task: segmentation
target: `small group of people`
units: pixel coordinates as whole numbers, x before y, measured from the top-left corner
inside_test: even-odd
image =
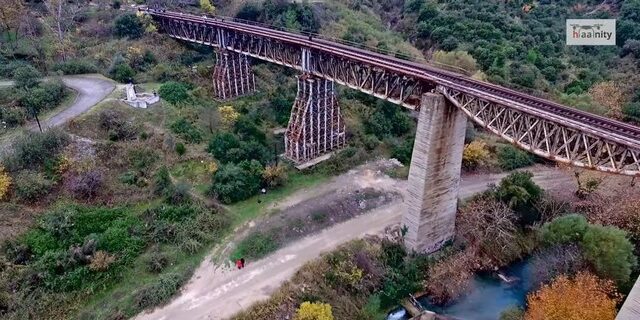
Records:
[[[238,269],[243,269],[245,266],[245,259],[243,258],[241,258],[236,260],[236,265]]]

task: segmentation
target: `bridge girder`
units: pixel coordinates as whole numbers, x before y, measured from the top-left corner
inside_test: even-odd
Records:
[[[422,94],[435,90],[445,95],[448,100],[475,122],[517,146],[547,159],[572,165],[607,172],[635,176],[640,174],[640,131],[621,123],[582,113],[537,98],[527,97],[504,88],[434,71],[424,72],[416,64],[409,62],[390,62],[374,55],[369,58],[354,57],[363,50],[344,48],[321,39],[307,41],[304,36],[273,31],[242,24],[227,25],[220,19],[185,18],[151,13],[162,31],[174,38],[229,50],[311,74],[414,110],[419,110]],[[350,56],[349,49],[356,53]]]

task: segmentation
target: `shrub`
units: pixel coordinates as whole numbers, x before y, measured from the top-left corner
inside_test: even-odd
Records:
[[[405,140],[399,144],[395,144],[392,148],[392,152],[391,156],[399,161],[405,165],[410,165],[413,149],[414,141],[413,137]]]
[[[133,81],[133,77],[135,77],[136,73],[128,64],[124,63],[119,63],[114,66],[110,71],[110,76],[115,80],[121,83],[128,83]]]
[[[15,82],[15,86],[19,88],[26,89],[32,88],[37,86],[42,76],[40,72],[37,69],[30,65],[26,64],[15,69],[13,73],[13,78]]]
[[[572,214],[556,218],[550,222],[544,224],[541,230],[541,239],[548,245],[552,245],[576,243],[580,243],[588,229],[589,225],[585,217],[577,214]]]
[[[598,275],[615,281],[620,285],[626,284],[629,280],[632,271],[637,264],[637,259],[633,253],[634,247],[626,236],[626,232],[614,227],[608,227],[597,225],[592,225],[585,234],[583,239],[582,244],[586,258],[592,263]]]
[[[128,37],[132,39],[136,39],[141,37],[144,32],[144,27],[142,23],[135,14],[128,13],[120,16],[115,20],[114,25],[114,32],[116,36],[121,37]]]
[[[262,177],[266,185],[273,188],[277,187],[282,186],[286,183],[288,177],[287,176],[286,168],[282,165],[279,164],[274,166],[267,166],[265,169]]]
[[[300,306],[296,313],[295,320],[333,320],[334,318],[332,312],[331,305],[325,303],[315,302],[303,302]]]
[[[528,294],[527,299],[528,309],[525,316],[526,320],[554,320],[609,319],[613,320],[616,315],[616,305],[620,298],[615,289],[614,285],[608,281],[603,281],[592,275],[587,273],[580,273],[574,279],[570,279],[563,275],[555,279],[550,285],[546,285],[541,289],[534,293]]]
[[[463,153],[462,166],[468,170],[474,170],[485,163],[489,157],[489,153],[486,148],[486,144],[482,141],[477,140],[467,144],[464,148]]]
[[[539,220],[540,216],[535,206],[542,196],[543,190],[532,180],[533,176],[532,172],[525,171],[523,172],[515,172],[502,179],[495,191],[496,198],[509,205],[517,214],[519,223],[523,226],[529,225]]]
[[[104,184],[104,176],[102,172],[98,170],[89,170],[89,171],[77,173],[71,177],[68,183],[68,189],[76,198],[88,200],[93,199],[99,194]]]
[[[170,299],[187,279],[186,275],[183,275],[175,273],[170,273],[159,276],[161,277],[156,282],[141,289],[134,295],[134,301],[139,309],[144,309],[162,304]]]
[[[130,164],[132,168],[143,172],[152,168],[158,160],[159,156],[156,151],[150,148],[143,147],[141,148],[136,148],[129,150],[128,155]]]
[[[533,164],[533,158],[528,152],[522,151],[511,145],[504,145],[498,148],[498,160],[500,167],[504,170],[512,170],[524,167]]]
[[[171,131],[178,135],[182,138],[188,143],[198,143],[202,142],[202,133],[199,128],[194,125],[185,118],[180,118],[173,122],[170,126]]]
[[[153,186],[154,194],[159,195],[165,196],[171,193],[174,187],[167,167],[163,166],[155,173],[154,178]]]
[[[170,263],[168,255],[158,250],[153,250],[149,255],[145,261],[146,270],[152,273],[159,273],[163,271]]]
[[[507,308],[501,312],[499,320],[524,320],[525,312],[523,309],[517,306],[512,306]]]
[[[56,71],[60,71],[66,75],[84,74],[91,73],[97,73],[98,69],[95,65],[88,61],[79,59],[77,60],[70,60],[54,65],[53,70]]]
[[[625,120],[631,121],[640,122],[640,101],[638,102],[632,102],[625,105],[622,110]]]
[[[191,195],[190,191],[191,189],[191,185],[183,181],[178,182],[167,196],[167,201],[172,204],[180,204],[188,202],[191,200]]]
[[[126,115],[119,111],[111,109],[107,109],[99,112],[98,119],[100,128],[108,132],[110,141],[128,140],[135,138],[139,130],[133,123],[127,119]]]
[[[17,197],[20,201],[31,202],[37,200],[48,193],[53,185],[53,182],[47,180],[43,174],[35,171],[25,170],[18,174],[15,180],[15,185],[14,189]]]
[[[586,265],[582,250],[578,245],[574,244],[569,245],[563,245],[546,248],[534,254],[530,264],[531,276],[531,283],[533,288],[538,288],[543,284],[548,283],[559,275],[572,276],[585,269]]]
[[[435,303],[443,304],[458,297],[470,289],[473,276],[471,269],[473,256],[467,251],[462,251],[438,262],[428,269],[426,288],[430,296]]]
[[[4,166],[3,167],[0,163],[0,201],[3,200],[8,193],[12,183],[12,180],[10,176],[5,171]]]
[[[176,153],[180,156],[183,156],[186,152],[186,148],[184,144],[179,142],[179,143],[176,144],[175,149]]]
[[[15,139],[13,146],[13,150],[6,159],[5,164],[10,172],[26,168],[32,169],[44,165],[45,161],[55,158],[61,149],[69,143],[69,136],[62,131],[55,129],[51,129],[43,133],[31,132],[27,135],[23,135]]]
[[[278,245],[273,236],[274,235],[257,232],[249,235],[239,243],[232,255],[233,260],[242,258],[254,260],[257,260],[271,253],[277,249]]]
[[[98,271],[102,272],[108,270],[111,264],[113,264],[116,260],[115,256],[104,251],[97,251],[91,259],[91,263],[89,265],[89,269],[93,271]]]
[[[210,190],[222,203],[229,204],[246,199],[257,193],[259,189],[263,170],[260,164],[255,161],[249,162],[244,162],[240,165],[230,164],[223,165],[214,175],[213,181]]]
[[[177,104],[181,102],[186,102],[189,98],[188,89],[184,84],[177,82],[172,81],[162,84],[159,89],[158,92],[161,98],[172,104]]]

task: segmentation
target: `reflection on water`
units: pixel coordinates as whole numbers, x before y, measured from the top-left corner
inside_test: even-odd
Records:
[[[445,306],[435,306],[430,303],[428,297],[423,297],[418,299],[422,306],[427,309],[454,319],[469,320],[494,320],[498,319],[501,312],[508,307],[515,305],[520,306],[524,306],[527,292],[530,291],[530,282],[531,278],[529,265],[526,261],[513,264],[513,265],[501,271],[501,273],[509,278],[516,278],[513,282],[507,283],[499,279],[495,273],[480,274],[475,276],[471,290],[469,293],[450,304]],[[391,313],[387,319],[400,320],[409,319],[407,315],[400,314],[404,309],[400,308]]]

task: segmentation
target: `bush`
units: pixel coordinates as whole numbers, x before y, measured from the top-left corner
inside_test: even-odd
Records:
[[[159,305],[168,301],[177,291],[187,279],[186,275],[183,275],[175,273],[170,273],[159,276],[161,277],[156,282],[141,289],[134,294],[134,300],[137,306],[140,310]]]
[[[35,87],[39,84],[40,79],[42,76],[40,72],[37,69],[30,65],[26,64],[15,69],[13,73],[13,78],[15,82],[15,86],[22,89],[27,89]]]
[[[325,303],[315,302],[303,302],[300,306],[296,313],[295,320],[333,320],[334,318],[332,312],[331,305]]]
[[[128,83],[133,81],[133,77],[135,77],[136,73],[128,64],[124,63],[119,63],[114,66],[110,71],[111,78],[121,83]]]
[[[532,180],[533,176],[532,172],[525,171],[523,172],[515,172],[502,179],[495,191],[496,198],[509,205],[517,214],[519,223],[523,226],[529,225],[539,220],[540,215],[535,206],[542,196],[543,190]]]
[[[498,148],[498,160],[500,167],[504,170],[512,170],[524,167],[533,164],[533,158],[528,152],[522,151],[511,145],[504,145]]]
[[[154,250],[149,255],[145,261],[145,265],[148,272],[155,273],[159,273],[163,271],[170,263],[168,255],[160,251]]]
[[[171,131],[178,135],[182,138],[188,143],[198,143],[202,142],[202,133],[199,128],[194,125],[185,118],[180,118],[173,122],[170,126]]]
[[[128,37],[132,39],[136,39],[141,37],[144,32],[144,27],[142,23],[135,14],[128,13],[120,16],[115,20],[114,25],[114,32],[116,36],[121,37]]]
[[[153,186],[154,194],[161,196],[165,196],[170,194],[174,188],[167,166],[163,166],[155,173],[154,178]]]
[[[141,172],[145,172],[153,167],[159,159],[159,154],[153,149],[144,147],[140,147],[129,150],[128,155],[129,164],[132,168],[137,170]]]
[[[89,171],[77,173],[70,178],[68,184],[68,189],[76,198],[81,199],[87,200],[94,199],[100,192],[103,187],[104,183],[104,176],[102,172],[98,170],[89,170]]]
[[[485,163],[489,157],[489,153],[486,148],[486,144],[482,141],[477,140],[470,143],[465,146],[463,152],[462,165],[465,169],[470,170],[474,170]]]
[[[624,285],[629,281],[631,273],[637,265],[637,259],[633,253],[634,247],[627,238],[626,232],[614,227],[608,227],[597,225],[592,225],[585,234],[582,243],[585,256],[593,265],[598,275],[602,277],[614,280],[619,285]]]
[[[573,276],[587,267],[582,250],[579,245],[573,244],[568,245],[562,245],[546,248],[534,254],[530,264],[531,276],[531,283],[533,288],[538,288],[542,285],[550,282],[559,275]]]
[[[517,306],[512,306],[507,308],[501,312],[499,320],[524,320],[525,311],[521,308]]]
[[[12,183],[12,179],[11,178],[5,171],[4,166],[0,165],[0,201],[4,199],[4,198],[8,193]]]
[[[239,165],[231,164],[222,165],[219,170],[214,175],[213,182],[210,189],[211,193],[217,196],[222,203],[229,204],[246,199],[257,193],[260,187],[260,183],[262,179],[263,170],[261,165],[255,161],[250,162],[244,162]]]
[[[279,247],[273,236],[274,235],[257,232],[249,235],[239,243],[231,257],[234,260],[242,258],[254,260],[257,260],[275,251]]]
[[[391,156],[399,161],[404,165],[408,165],[411,163],[411,159],[413,150],[414,141],[413,137],[405,140],[399,144],[395,144],[392,148],[392,152]]]
[[[43,174],[35,171],[25,170],[18,174],[15,180],[15,184],[14,188],[17,198],[25,202],[32,202],[48,194],[54,182],[47,180]]]
[[[283,165],[279,164],[275,166],[267,166],[265,169],[262,177],[266,185],[273,188],[277,187],[282,186],[286,183],[287,179],[288,179],[286,169]]]
[[[109,140],[114,141],[129,140],[135,138],[139,130],[132,122],[127,119],[126,115],[119,111],[111,109],[107,109],[100,112],[98,117],[100,128],[107,132],[109,136]]]
[[[550,222],[544,224],[541,230],[541,237],[544,243],[548,245],[552,245],[576,243],[580,243],[588,229],[589,225],[585,217],[577,214],[572,214],[557,218]]]
[[[183,156],[186,152],[186,148],[184,144],[179,142],[179,143],[176,144],[175,149],[176,153],[180,156]]]
[[[66,75],[84,74],[91,73],[97,73],[98,69],[95,65],[88,61],[84,60],[81,60],[70,60],[54,65],[53,68],[54,71],[60,71]]]
[[[177,82],[172,81],[162,84],[159,89],[158,92],[161,98],[172,104],[177,104],[181,102],[185,102],[189,99],[188,88],[184,84]]]
[[[640,122],[640,101],[638,102],[632,102],[627,104],[623,107],[622,111],[625,117],[625,120],[629,121]]]

